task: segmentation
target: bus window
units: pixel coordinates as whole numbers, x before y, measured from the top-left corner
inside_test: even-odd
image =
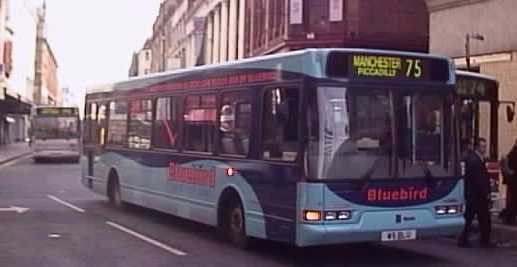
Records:
[[[137,100],[131,101],[130,106],[129,119],[128,140],[128,144],[129,148],[142,149],[150,149],[151,140],[152,122],[152,101],[148,99],[144,100]]]
[[[172,97],[164,97],[157,100],[156,109],[156,118],[154,128],[153,146],[157,148],[170,149],[177,148],[177,143],[179,131],[179,117],[178,110],[176,102],[176,98]]]
[[[214,152],[214,137],[216,126],[216,95],[203,95],[201,96],[189,96],[185,98],[184,117],[184,146],[186,150],[198,152]]]
[[[267,159],[287,161],[294,161],[297,156],[298,135],[299,93],[297,89],[291,88],[276,88],[270,89],[265,92],[263,116],[263,158]]]
[[[127,145],[127,119],[128,107],[127,102],[117,101],[110,103],[110,113],[108,131],[108,143],[115,145]]]
[[[220,111],[220,128],[219,126],[220,134],[220,141],[221,153],[225,154],[247,156],[249,149],[249,145],[251,125],[251,105],[249,95],[245,92],[223,93]]]
[[[105,144],[106,128],[107,120],[107,108],[106,104],[101,104],[99,106],[97,118],[97,123],[96,127],[98,130],[96,137],[97,137],[98,144],[103,145]]]
[[[86,106],[85,119],[86,122],[84,134],[85,133],[84,139],[85,143],[95,144],[97,142],[96,138],[97,126],[96,128],[97,118],[97,104],[95,103],[90,103]]]

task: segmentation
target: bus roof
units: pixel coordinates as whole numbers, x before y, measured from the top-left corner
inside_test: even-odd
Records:
[[[326,56],[332,52],[375,54],[391,56],[402,56],[440,59],[450,61],[447,57],[422,53],[399,51],[370,49],[348,48],[325,48],[323,49],[309,49],[249,58],[217,64],[207,65],[184,69],[175,70],[152,74],[142,77],[136,77],[126,80],[92,87],[87,90],[87,94],[102,93],[117,91],[122,91],[140,88],[143,88],[169,80],[183,77],[203,71],[228,70],[241,70],[252,69],[275,70],[287,71],[297,73],[302,73],[313,77],[320,78],[326,77],[325,74]],[[303,64],[309,61],[316,62],[320,64]],[[281,63],[278,59],[282,59]]]
[[[494,82],[499,83],[495,77],[484,74],[473,72],[458,70],[456,70],[456,75],[458,76],[462,76],[476,78],[493,81]]]

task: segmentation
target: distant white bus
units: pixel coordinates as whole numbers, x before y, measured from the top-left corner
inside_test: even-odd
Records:
[[[31,115],[30,143],[33,153],[33,158],[36,163],[45,159],[70,159],[79,163],[80,155],[80,151],[81,135],[79,111],[78,107],[59,107],[39,106],[33,108]]]

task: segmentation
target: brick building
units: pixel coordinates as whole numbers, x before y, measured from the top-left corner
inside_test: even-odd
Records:
[[[246,56],[255,56],[305,48],[322,47],[356,47],[406,50],[428,52],[428,14],[425,1],[419,0],[317,0],[249,0],[246,7]]]

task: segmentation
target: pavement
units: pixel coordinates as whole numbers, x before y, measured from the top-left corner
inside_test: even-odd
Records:
[[[20,143],[15,143],[7,145],[4,145],[0,146],[0,165],[16,159],[22,157],[31,153],[31,150],[28,144],[29,143],[22,142],[18,142]]]
[[[395,243],[341,245],[311,248],[297,248],[269,241],[259,241],[249,250],[237,249],[217,239],[214,229],[165,214],[133,206],[118,210],[110,206],[105,197],[92,193],[80,184],[80,164],[60,163],[35,164],[27,155],[0,166],[0,267],[44,266],[55,267],[110,266],[139,267],[168,266],[247,266],[301,266],[305,267],[362,266],[470,266],[514,266],[517,261],[517,246],[507,232],[514,232],[513,228],[501,233],[496,229],[496,239],[509,241],[508,246],[490,250],[478,248],[461,249],[457,247],[455,239],[443,238]]]

